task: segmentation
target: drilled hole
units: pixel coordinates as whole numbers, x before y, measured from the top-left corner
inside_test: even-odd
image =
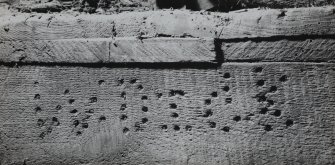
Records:
[[[148,100],[148,97],[147,96],[143,96],[142,95],[141,100]]]
[[[137,79],[131,79],[130,82],[131,84],[135,84],[137,81]]]
[[[78,121],[80,120],[75,120],[74,122],[73,120],[73,124],[76,128],[78,126],[80,122]]]
[[[258,80],[256,84],[258,85],[256,86],[263,86],[265,84],[265,80]]]
[[[35,108],[35,112],[39,112],[43,110],[38,106]]]
[[[275,86],[271,86],[269,92],[276,92],[277,91],[277,87]]]
[[[241,121],[241,117],[240,116],[236,116],[232,119],[237,122]]]
[[[279,110],[275,110],[273,113],[273,115],[277,117],[281,116],[281,111]]]
[[[270,110],[268,108],[264,107],[263,109],[262,107],[259,113],[261,114],[265,114]]]
[[[192,126],[188,125],[186,125],[185,128],[186,131],[191,131],[192,130]]]
[[[218,93],[216,92],[212,92],[211,95],[213,97],[217,97],[218,95]]]
[[[211,103],[211,99],[206,99],[204,102],[205,105],[210,105]]]
[[[172,117],[176,118],[179,117],[178,113],[175,113],[175,112],[171,114],[171,118]]]
[[[69,93],[69,89],[66,89],[64,92],[64,94],[68,94]]]
[[[224,86],[223,89],[223,91],[228,92],[230,90],[229,86]]]
[[[167,125],[163,125],[162,124],[161,129],[165,129],[163,130],[167,129]]]
[[[82,128],[88,128],[88,123],[82,123]]]
[[[262,72],[263,70],[263,68],[261,67],[258,67],[254,68],[253,72],[258,73]]]
[[[129,132],[129,128],[125,127],[123,129],[123,133],[125,133],[125,134]]]
[[[143,113],[144,112],[148,112],[148,107],[144,106],[142,108]]]
[[[178,106],[174,103],[171,103],[170,106],[171,109],[176,109],[177,107]]]
[[[99,80],[98,83],[100,85],[102,85],[106,82],[103,80]]]
[[[148,119],[146,118],[142,118],[142,120],[141,120],[143,124],[148,122]]]
[[[288,79],[286,75],[284,75],[278,79],[280,80],[278,81],[285,82],[288,80]]]
[[[264,128],[265,131],[272,131],[273,129],[271,125],[265,125]]]
[[[91,103],[97,102],[97,97],[91,97],[89,100],[90,104]]]
[[[105,121],[106,119],[106,117],[102,115],[102,116],[99,117],[99,121]]]
[[[176,131],[179,131],[180,129],[181,128],[177,125],[174,125],[173,129]]]
[[[231,77],[230,73],[226,73],[222,76],[227,79]]]
[[[227,98],[226,97],[225,102],[228,104],[232,103],[232,98]]]
[[[40,99],[40,94],[35,94],[34,99]]]
[[[230,127],[226,126],[221,129],[225,132],[229,132],[230,131]]]
[[[78,112],[78,110],[76,109],[74,109],[70,111],[70,113],[74,113],[73,114]]]
[[[127,107],[127,105],[126,104],[122,104],[120,108],[121,111],[124,111]]]
[[[71,104],[76,100],[74,99],[70,99],[68,100],[69,104]]]
[[[126,120],[128,118],[127,115],[124,114],[120,116],[121,121],[122,120]]]
[[[211,109],[207,109],[207,111],[206,109],[203,115],[203,117],[209,117],[213,115],[213,113]]]
[[[61,105],[57,105],[56,108],[56,110],[61,110],[62,108],[62,106]]]
[[[208,122],[211,129],[212,128],[216,128],[216,123],[214,122]]]
[[[286,126],[289,127],[293,125],[294,124],[293,120],[289,119],[286,121]]]

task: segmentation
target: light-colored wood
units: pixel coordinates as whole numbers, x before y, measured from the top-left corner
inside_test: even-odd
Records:
[[[92,63],[127,62],[215,62],[216,58],[216,53],[215,55],[213,40],[207,39],[209,40],[192,38],[159,38],[149,39],[127,38],[101,38],[97,39],[73,39],[51,40],[21,41],[3,41],[0,45],[0,62],[31,62],[54,63]]]
[[[42,15],[34,14],[19,14],[15,16],[4,16],[0,17],[0,41],[17,40],[49,40],[62,39],[85,38],[99,38],[122,37],[140,36],[153,37],[159,36],[192,37],[205,37],[226,39],[243,38],[284,36],[307,35],[331,35],[335,34],[335,7],[323,7],[303,8],[279,10],[280,9],[252,9],[223,13],[192,12],[188,11],[155,11],[141,12],[123,13],[115,15],[78,15],[80,16],[65,14],[46,14]]]

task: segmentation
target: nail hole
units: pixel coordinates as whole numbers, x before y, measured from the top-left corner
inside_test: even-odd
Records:
[[[216,123],[214,122],[208,122],[211,129],[212,128],[216,128]]]
[[[99,121],[105,121],[106,119],[106,117],[102,115],[102,116],[99,117]]]
[[[43,110],[41,109],[39,106],[35,108],[35,112],[39,112]]]
[[[148,111],[148,107],[144,106],[143,105],[142,110],[143,112],[147,112]]]
[[[258,85],[256,86],[263,86],[265,84],[265,80],[258,80],[256,84]]]
[[[76,134],[78,136],[82,134],[82,132],[81,131],[77,131]]]
[[[97,97],[92,97],[89,99],[90,103],[98,102],[97,101]]]
[[[142,120],[141,120],[143,124],[148,122],[148,119],[146,118],[142,118]]]
[[[163,125],[162,124],[161,129],[167,129],[167,125]]]
[[[123,129],[123,133],[125,133],[125,134],[129,132],[129,128],[125,127]]]
[[[147,96],[143,96],[142,95],[141,100],[148,100],[148,97]]]
[[[207,99],[204,101],[205,105],[210,105],[211,103],[211,99]]]
[[[169,98],[170,97],[178,95],[183,96],[185,95],[185,92],[181,90],[170,90],[169,94]]]
[[[281,116],[281,111],[279,110],[275,110],[273,113],[273,115],[277,117]]]
[[[163,94],[161,93],[156,93],[157,98],[161,98]]]
[[[232,119],[237,122],[241,121],[241,117],[240,116],[236,116]]]
[[[122,99],[123,97],[125,101],[126,97],[126,92],[123,91],[120,96]]]
[[[171,114],[171,118],[172,117],[176,118],[179,117],[178,113],[175,113],[175,112]]]
[[[186,131],[191,131],[192,130],[192,126],[188,125],[186,125],[185,128]]]
[[[76,128],[78,126],[80,122],[78,121],[80,120],[75,120],[74,122],[73,120],[73,124]]]
[[[265,125],[264,128],[265,131],[272,131],[273,130],[271,125]]]
[[[265,114],[269,111],[268,108],[264,107],[263,109],[262,107],[259,113],[261,114]]]
[[[231,77],[230,73],[226,73],[222,76],[227,79]]]
[[[69,93],[69,89],[66,89],[64,92],[64,94],[68,94]]]
[[[127,105],[126,104],[122,104],[120,108],[121,111],[124,111],[127,107]]]
[[[130,80],[131,85],[132,84],[135,84],[137,81],[137,79],[134,79]]]
[[[267,100],[267,105],[270,106],[274,105],[274,101],[272,100]]]
[[[88,123],[82,123],[82,128],[88,128]]]
[[[126,120],[128,118],[127,115],[124,114],[120,116],[121,121],[122,120]]]
[[[118,80],[117,81],[117,85],[120,86],[123,84],[124,84],[124,79],[120,79]]]
[[[39,94],[35,94],[34,99],[40,99],[40,95]]]
[[[224,86],[223,89],[223,91],[228,92],[230,90],[229,86]]]
[[[212,92],[211,95],[213,97],[217,97],[218,95],[218,93],[216,92]]]
[[[232,98],[227,98],[226,97],[225,102],[228,104],[232,103]]]
[[[171,103],[170,106],[171,109],[176,109],[177,107],[178,106],[174,103]]]
[[[100,85],[104,85],[102,84],[106,82],[103,80],[99,80],[98,83]]]
[[[263,71],[263,68],[261,67],[256,67],[256,69],[255,67],[253,71],[256,73],[259,73]]]
[[[68,100],[69,104],[71,104],[76,100],[74,99],[70,99]]]
[[[283,75],[282,78],[281,76],[279,80],[282,82],[286,82],[288,79],[286,75]]]
[[[39,82],[35,81],[34,83],[35,85],[39,84]]]
[[[277,91],[277,87],[275,86],[271,86],[269,91],[272,92],[276,92]]]
[[[56,110],[61,110],[62,108],[62,106],[61,105],[57,105],[56,108]]]
[[[143,88],[143,86],[142,85],[138,85],[137,89],[142,90]]]
[[[230,131],[230,127],[226,126],[221,129],[222,130],[225,132],[229,132]]]
[[[286,126],[289,127],[293,125],[294,124],[293,120],[289,119],[286,121]]]
[[[78,110],[74,109],[69,112],[73,114],[78,112]]]
[[[204,111],[206,112],[203,114],[203,117],[209,117],[213,115],[213,114],[212,110],[208,109]]]
[[[181,128],[177,125],[174,125],[173,129],[176,131],[179,131],[180,129]]]
[[[45,121],[42,119],[38,119],[37,124],[40,128],[41,127],[44,125]]]

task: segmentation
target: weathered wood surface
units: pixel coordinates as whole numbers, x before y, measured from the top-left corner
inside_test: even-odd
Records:
[[[247,61],[254,62],[265,61],[288,62],[335,62],[335,39],[323,39],[319,38],[303,39],[293,39],[294,37],[290,39],[266,40],[242,40],[234,42],[222,42],[222,50],[225,61]]]
[[[116,68],[58,67],[30,66],[10,67],[1,66],[0,71],[0,164],[68,164],[199,164],[263,164],[267,165],[280,164],[335,164],[335,150],[334,142],[335,126],[335,65],[323,63],[228,63],[217,69],[148,69]]]
[[[335,7],[327,7],[302,8],[281,10],[267,9],[248,9],[248,11],[237,11],[229,13],[213,13],[201,12],[179,11],[155,11],[141,12],[123,13],[115,15],[78,15],[80,16],[65,14],[46,14],[42,15],[34,14],[20,14],[0,17],[0,41],[47,40],[82,38],[101,38],[142,36],[153,37],[157,36],[196,37],[205,37],[227,39],[237,38],[272,37],[279,36],[314,35],[334,35],[335,31]]]
[[[19,41],[5,41],[0,43],[0,62],[28,62],[51,63],[99,63],[122,62],[216,62],[216,57],[214,43],[212,39],[180,38],[156,38],[150,39],[128,38],[100,38],[98,39],[74,39],[52,40]]]

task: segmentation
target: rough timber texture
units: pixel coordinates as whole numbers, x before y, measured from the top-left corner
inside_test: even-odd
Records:
[[[121,164],[289,164],[335,164],[335,156],[335,110],[335,65],[322,63],[257,63],[253,64],[227,63],[216,69],[153,69],[65,67],[30,66],[10,67],[2,66],[0,70],[1,98],[0,107],[1,111],[0,120],[0,160],[1,164]]]
[[[0,43],[0,48],[3,52],[0,52],[0,62],[28,62],[57,63],[91,63],[130,62],[210,62],[214,62],[216,59],[213,40],[209,40],[192,38],[156,38],[150,39],[128,38],[101,38],[97,39],[73,39],[51,40],[19,41],[5,41]]]
[[[141,12],[123,13],[115,15],[78,15],[62,14],[21,14],[4,16],[0,17],[0,41],[47,40],[82,38],[100,38],[140,36],[145,37],[167,36],[182,37],[204,37],[224,39],[286,36],[315,35],[335,35],[335,7],[326,7],[304,8],[281,10],[268,9],[251,9],[247,11],[239,11],[228,13],[195,12],[185,11],[157,11]]]

